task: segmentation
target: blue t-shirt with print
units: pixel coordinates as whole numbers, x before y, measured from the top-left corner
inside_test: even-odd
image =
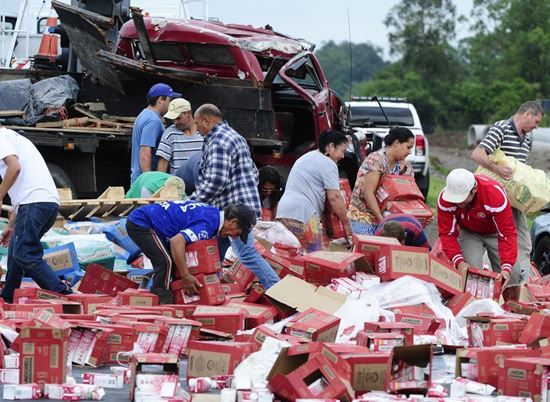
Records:
[[[159,114],[153,110],[145,108],[137,117],[133,127],[132,136],[131,163],[131,185],[142,172],[140,165],[140,159],[139,155],[141,146],[152,147],[152,162],[151,169],[153,172],[156,168],[158,158],[155,154],[161,137],[164,131],[164,127]]]
[[[153,204],[141,207],[135,210],[129,215],[128,219],[137,225],[144,227],[153,229],[160,239],[166,242],[177,234],[181,234],[185,239],[186,243],[189,244],[197,241],[210,239],[214,237],[218,234],[222,212],[217,208],[206,204],[190,200],[184,201],[168,201],[158,204]]]

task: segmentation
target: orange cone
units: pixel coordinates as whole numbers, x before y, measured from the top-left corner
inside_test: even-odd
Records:
[[[53,63],[60,54],[59,52],[60,48],[60,35],[56,34],[49,33],[49,27],[53,27],[57,26],[57,15],[54,9],[52,8],[47,20],[44,33],[43,33],[39,50],[36,56],[41,56],[50,59]]]

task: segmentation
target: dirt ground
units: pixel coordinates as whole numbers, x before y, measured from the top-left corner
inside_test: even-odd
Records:
[[[473,171],[477,168],[477,164],[471,160],[470,155],[473,149],[467,146],[466,137],[466,131],[462,132],[454,132],[450,133],[440,132],[429,137],[431,166],[430,172],[432,176],[440,177],[444,179],[445,175],[434,168],[434,164],[439,164],[445,169],[464,168]],[[550,159],[548,151],[539,149],[535,146],[531,152],[527,163],[534,168],[550,172]],[[437,237],[437,223],[435,219],[431,224],[427,226],[426,231],[431,244]]]

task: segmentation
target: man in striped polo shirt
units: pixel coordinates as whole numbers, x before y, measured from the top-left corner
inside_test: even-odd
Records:
[[[508,119],[495,122],[478,146],[472,151],[471,158],[479,165],[496,173],[505,180],[511,179],[513,172],[512,168],[508,166],[498,165],[492,162],[488,156],[499,148],[507,155],[515,158],[522,163],[526,163],[531,147],[531,141],[530,132],[538,127],[544,113],[540,104],[534,101],[528,101],[521,105],[514,115]],[[509,298],[519,299],[519,286],[526,281],[530,262],[531,243],[529,230],[525,214],[516,209],[512,208],[517,233],[518,253],[517,262],[512,269],[521,271],[521,275],[518,282],[510,280],[508,284],[511,288],[508,290]]]
[[[196,153],[201,152],[203,144],[203,139],[196,129],[192,113],[191,104],[185,99],[180,98],[172,100],[168,107],[168,111],[163,117],[173,121],[173,124],[168,127],[163,133],[158,146],[156,154],[158,161],[157,170],[163,172],[167,172],[174,175],[178,168],[186,162],[190,157]]]

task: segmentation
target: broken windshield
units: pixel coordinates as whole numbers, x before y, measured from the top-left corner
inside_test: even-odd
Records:
[[[351,116],[350,123],[354,126],[372,125],[379,126],[387,126],[388,124],[379,106],[350,106]],[[414,126],[414,119],[410,110],[406,108],[384,107],[384,110],[390,122],[390,125],[409,126]]]

